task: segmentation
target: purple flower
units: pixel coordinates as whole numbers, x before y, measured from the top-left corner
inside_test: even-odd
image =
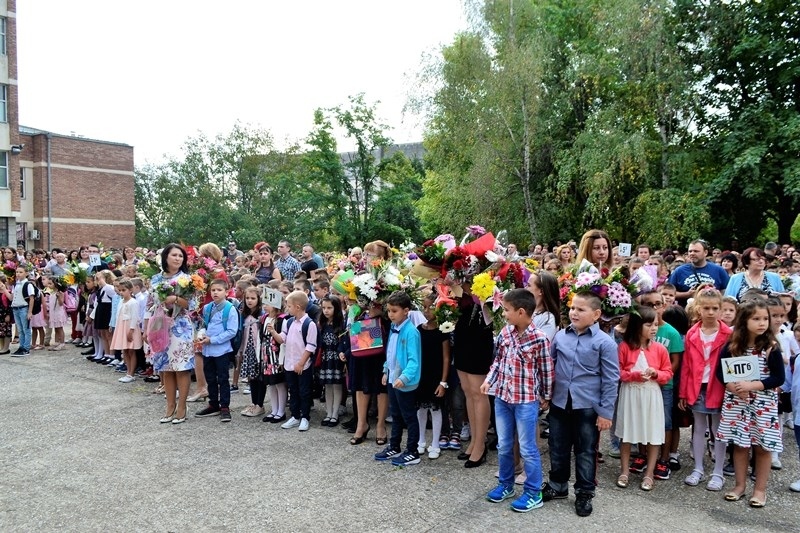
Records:
[[[407,257],[411,260],[415,260],[418,259],[418,255],[416,253],[412,252],[410,253],[409,253]]]
[[[479,225],[471,225],[466,228],[469,233],[474,237],[479,237],[484,235],[487,233],[486,229]]]

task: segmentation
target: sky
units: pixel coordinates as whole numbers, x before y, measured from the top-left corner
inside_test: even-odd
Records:
[[[19,111],[21,125],[59,133],[132,144],[136,166],[164,161],[166,155],[179,157],[182,143],[202,132],[210,137],[229,132],[236,121],[270,130],[279,148],[304,139],[312,128],[314,109],[347,104],[347,96],[363,92],[369,102],[379,101],[378,116],[390,127],[389,136],[396,142],[421,141],[424,121],[402,111],[426,55],[434,55],[467,25],[461,0],[406,0],[393,2],[357,0],[300,1],[244,0],[237,1],[175,0],[17,0]],[[344,139],[340,139],[339,150],[350,149]]]

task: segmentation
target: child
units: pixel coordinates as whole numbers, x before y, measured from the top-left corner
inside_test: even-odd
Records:
[[[263,422],[278,423],[286,420],[285,411],[288,395],[286,383],[286,375],[283,364],[282,351],[286,349],[274,339],[269,332],[270,326],[280,332],[288,315],[282,312],[283,300],[280,307],[265,306],[266,313],[260,317],[259,331],[264,383],[270,393],[270,400],[271,412],[262,419]]]
[[[420,428],[416,412],[415,391],[419,385],[421,368],[421,341],[419,332],[408,317],[412,306],[411,299],[407,293],[397,290],[387,299],[387,312],[391,325],[386,351],[386,361],[383,366],[382,384],[387,386],[390,414],[393,420],[390,441],[384,450],[375,454],[375,459],[381,461],[391,459],[393,466],[408,466],[418,464],[420,459],[417,449],[420,433]],[[400,451],[404,424],[408,431],[406,452]]]
[[[242,340],[237,359],[242,361],[241,373],[248,381],[252,403],[240,413],[244,416],[251,417],[261,416],[266,412],[263,405],[266,394],[266,386],[262,364],[259,333],[260,319],[262,313],[261,292],[253,286],[244,289],[242,296],[243,304],[242,311],[243,323]]]
[[[203,307],[203,316],[206,332],[201,341],[204,360],[203,369],[208,388],[209,405],[195,413],[195,417],[221,416],[221,422],[231,422],[229,372],[230,360],[233,350],[231,342],[237,333],[239,325],[239,315],[233,304],[227,301],[228,284],[224,279],[216,278],[210,282],[209,288],[212,301]]]
[[[94,327],[94,318],[96,315],[96,310],[97,288],[94,276],[88,276],[84,287],[84,291],[86,295],[86,310],[84,322],[84,344],[90,349],[84,352],[87,360],[97,362],[103,358],[102,342],[100,339],[99,332]]]
[[[659,287],[659,291],[663,297],[665,306],[668,307],[675,305],[677,290],[675,286],[669,283],[664,283]]]
[[[420,437],[417,451],[421,454],[426,451],[425,431],[429,412],[432,426],[431,446],[427,448],[429,459],[437,459],[441,454],[440,440],[442,425],[442,406],[448,386],[448,381],[450,362],[450,335],[439,330],[439,326],[434,313],[435,307],[436,293],[431,293],[424,298],[422,311],[427,321],[417,327],[420,335],[422,361],[420,383],[416,391],[417,417],[420,429]]]
[[[592,500],[595,493],[599,432],[610,429],[616,400],[619,377],[619,362],[616,342],[600,329],[598,322],[601,316],[601,299],[592,293],[579,293],[574,296],[569,313],[570,326],[557,332],[551,346],[551,352],[555,367],[553,395],[550,405],[550,431],[549,442],[551,467],[549,480],[543,491],[543,501],[567,498],[570,473],[570,455],[575,449],[576,481],[576,515],[584,517],[593,513]]]
[[[797,374],[797,368],[792,365],[786,375],[786,382],[782,388],[785,391],[790,391],[794,418],[792,426],[798,447],[800,449],[800,375]],[[800,492],[800,479],[790,484],[789,489],[793,492]]]
[[[316,299],[320,301],[324,298],[330,294],[330,281],[323,279],[314,281],[314,289],[313,291]]]
[[[134,373],[136,368],[136,351],[142,347],[142,337],[139,322],[139,304],[132,296],[133,284],[126,278],[121,278],[117,283],[117,290],[122,300],[118,313],[111,344],[111,350],[122,350],[124,363],[127,370],[126,375],[117,380],[122,383],[130,383],[135,381]]]
[[[672,379],[673,372],[669,354],[663,345],[653,341],[658,330],[658,316],[652,308],[644,306],[629,315],[629,321],[619,348],[620,373],[621,383],[619,393],[615,435],[621,439],[621,473],[616,483],[621,488],[627,487],[631,443],[647,444],[647,462],[645,474],[640,485],[641,490],[649,491],[653,489],[655,469],[660,447],[665,442],[665,407],[660,385],[665,385]]]
[[[41,292],[42,303],[40,312],[33,315],[30,320],[30,326],[32,330],[32,350],[41,350],[45,348],[45,329],[47,325],[49,301],[49,294],[44,291],[46,283],[49,283],[49,278],[40,277],[33,281]],[[37,336],[39,341],[37,345]]]
[[[340,299],[334,295],[325,296],[320,300],[321,310],[321,315],[318,323],[320,352],[319,353],[319,381],[324,387],[325,391],[326,417],[321,421],[321,426],[334,427],[338,425],[338,408],[343,398],[344,366],[349,348],[349,338],[346,334]],[[295,280],[296,286],[299,281]]]
[[[790,329],[786,328],[786,308],[781,300],[773,296],[768,298],[767,302],[770,318],[771,329],[779,344],[783,358],[785,373],[790,372],[790,363],[800,350],[797,346],[794,336]],[[779,392],[779,396],[778,411],[780,423],[783,424],[788,415],[790,421],[792,408],[791,403],[790,392]],[[773,451],[771,454],[772,458],[771,467],[774,471],[782,469],[782,465],[778,452]]]
[[[135,277],[130,280],[133,288],[132,297],[136,300],[138,308],[138,313],[136,322],[140,332],[144,333],[143,325],[147,302],[149,295],[144,286],[144,282],[141,278]],[[136,350],[136,355],[137,367],[143,369],[149,366],[146,359],[143,347]],[[145,373],[146,378],[152,376],[153,372],[151,366]],[[155,381],[153,378],[148,381]]]
[[[113,360],[112,353],[110,348],[111,336],[109,329],[111,326],[112,304],[116,293],[113,287],[113,282],[115,278],[114,274],[107,270],[103,270],[94,275],[98,287],[94,323],[94,328],[99,334],[101,340],[102,352],[106,355],[98,362],[101,364],[108,364]]]
[[[755,485],[749,506],[762,509],[766,504],[766,488],[770,469],[771,451],[782,452],[782,435],[777,413],[777,388],[784,384],[785,374],[780,348],[770,328],[770,319],[767,304],[762,300],[752,300],[740,306],[729,342],[723,349],[716,367],[716,378],[723,382],[723,364],[727,359],[745,355],[756,356],[758,360],[760,379],[755,381],[742,381],[730,382],[725,385],[726,390],[717,437],[719,441],[734,443],[735,488],[724,496],[727,501],[738,501],[745,495],[749,449],[753,447],[755,454]]]
[[[0,273],[0,355],[6,355],[11,353],[9,346],[12,339],[13,312],[11,306],[11,302],[13,298],[13,294],[8,290],[6,274]]]
[[[54,333],[54,344],[47,349],[50,351],[62,351],[64,348],[64,341],[65,339],[64,328],[68,321],[68,317],[64,305],[64,301],[65,293],[56,285],[55,281],[52,277],[48,277],[47,279],[49,297],[47,302],[48,304],[48,314],[47,312],[48,327],[53,329]]]
[[[738,306],[737,300],[731,296],[724,296],[721,303],[721,310],[719,319],[729,327],[732,327],[736,314]]]
[[[270,335],[280,344],[286,344],[284,365],[287,370],[286,378],[292,415],[280,428],[287,429],[298,427],[298,431],[307,431],[309,427],[310,410],[312,401],[312,389],[313,367],[311,363],[311,356],[317,351],[317,326],[305,312],[308,305],[308,297],[303,291],[293,291],[286,298],[286,310],[291,317],[283,323],[282,329],[279,334],[271,323],[268,327]]]
[[[496,356],[488,374],[480,389],[482,393],[487,394],[492,391],[495,396],[496,427],[498,437],[499,485],[487,494],[487,500],[498,503],[514,495],[514,483],[515,461],[513,451],[516,432],[526,475],[523,494],[511,503],[511,509],[518,512],[527,512],[543,505],[541,490],[542,482],[541,460],[537,444],[537,417],[540,409],[547,410],[553,386],[553,362],[550,355],[550,344],[545,333],[537,328],[532,319],[536,306],[536,297],[525,289],[513,289],[506,293],[503,299],[503,314],[508,324],[501,330],[496,342]]]
[[[705,479],[703,460],[706,446],[705,435],[708,430],[708,416],[712,417],[710,431],[716,433],[720,422],[720,413],[724,391],[723,383],[714,372],[722,349],[731,334],[731,329],[719,319],[722,296],[720,292],[712,288],[706,288],[699,291],[695,299],[695,306],[700,315],[700,321],[691,327],[686,335],[684,356],[681,371],[679,395],[679,409],[684,410],[690,408],[693,414],[693,430],[692,447],[695,464],[693,471],[683,481],[690,486],[696,486]],[[726,444],[718,439],[714,445],[714,471],[706,487],[710,491],[721,491],[724,484],[723,472]]]
[[[675,381],[674,377],[679,373],[680,365],[684,349],[683,338],[675,328],[663,320],[663,314],[666,308],[661,294],[653,290],[640,296],[641,305],[651,308],[655,311],[657,328],[655,341],[665,347],[669,355],[673,378],[661,386],[661,391],[664,409],[665,433],[664,444],[661,448],[660,457],[655,467],[654,478],[667,481],[670,477],[669,456],[672,445],[673,438],[679,438],[680,431],[673,431],[673,409],[677,403],[674,392]]]

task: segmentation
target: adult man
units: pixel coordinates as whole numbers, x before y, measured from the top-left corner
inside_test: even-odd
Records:
[[[689,261],[675,269],[668,281],[675,286],[677,290],[676,299],[684,306],[687,299],[693,296],[695,289],[701,285],[712,285],[721,292],[727,287],[729,276],[721,266],[706,261],[709,246],[707,242],[697,238],[689,244],[687,255]]]
[[[99,266],[95,265],[89,267],[86,273],[92,274],[96,273],[100,271],[109,269],[108,264],[101,259]],[[100,247],[96,244],[91,244],[88,246],[88,250],[90,257],[91,262],[91,256],[100,254]]]
[[[224,253],[225,258],[226,262],[230,264],[234,263],[236,258],[245,254],[242,251],[237,249],[237,245],[235,241],[231,240],[228,244],[227,248]]]
[[[277,246],[277,250],[279,257],[275,262],[275,266],[280,270],[283,281],[284,280],[292,281],[299,270],[301,270],[301,266],[299,261],[290,255],[290,246],[287,240],[281,240]]]
[[[506,259],[513,262],[518,261],[520,257],[518,251],[517,245],[512,243],[507,246]]]
[[[642,243],[637,246],[637,257],[639,258],[646,264],[652,254],[652,249],[648,244]]]
[[[305,243],[302,248],[302,255],[301,270],[305,271],[311,279],[313,271],[325,267],[321,256],[315,253],[313,246],[309,243]]]

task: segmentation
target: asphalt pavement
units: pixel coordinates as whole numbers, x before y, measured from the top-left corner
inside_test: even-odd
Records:
[[[497,455],[490,452],[487,465],[466,470],[453,451],[443,451],[441,458],[403,469],[375,461],[374,428],[365,444],[351,447],[346,430],[319,426],[325,408],[316,403],[310,431],[302,433],[238,414],[249,402],[249,395],[232,395],[233,422],[223,425],[217,417],[201,419],[190,417],[202,404],[189,404],[190,419],[183,425],[160,424],[165,399],[151,392],[156,386],[141,381],[121,385],[114,370],[87,362],[74,347],[61,352],[36,351],[24,358],[0,357],[0,386],[5,393],[0,424],[0,531],[82,531],[229,532],[238,531],[482,531],[492,530],[555,531],[800,531],[800,494],[790,493],[787,485],[799,477],[798,450],[790,430],[784,432],[783,470],[771,473],[766,509],[750,509],[745,501],[726,503],[721,494],[686,486],[682,478],[691,471],[687,432],[681,442],[683,469],[648,493],[639,490],[640,475],[632,474],[629,489],[615,488],[619,465],[613,458],[600,466],[593,515],[584,519],[574,514],[574,497],[549,503],[527,514],[514,513],[506,504],[488,503],[484,494],[496,485]],[[546,442],[540,442],[545,479],[549,466]],[[732,486],[732,478],[726,478],[726,490]]]

